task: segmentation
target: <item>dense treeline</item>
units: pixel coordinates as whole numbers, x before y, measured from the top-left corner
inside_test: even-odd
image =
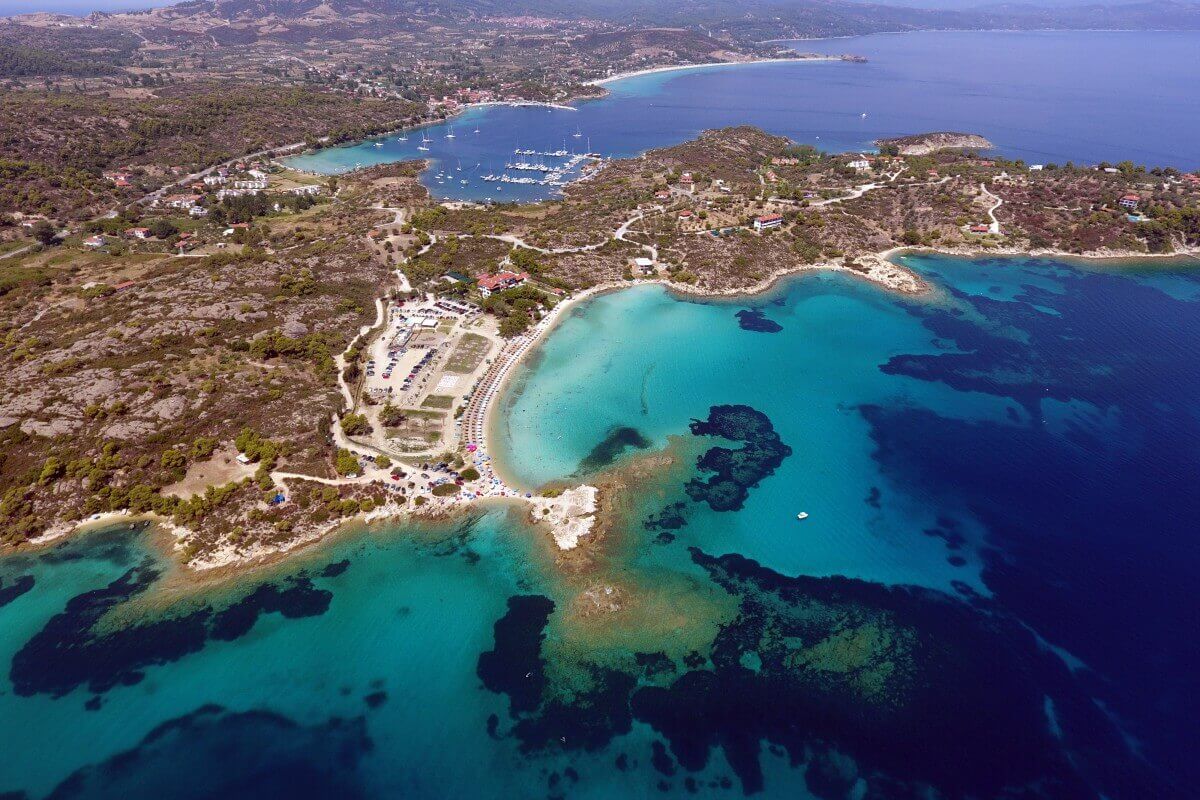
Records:
[[[159,97],[135,99],[28,91],[0,92],[0,176],[6,179],[0,193],[0,211],[38,213],[67,217],[78,211],[86,213],[113,201],[113,187],[100,178],[104,170],[144,166],[148,168],[140,184],[162,183],[163,170],[170,167],[189,172],[256,151],[333,134],[337,139],[369,136],[384,131],[420,110],[406,101],[361,98],[303,88],[290,89],[242,84],[195,84],[161,89]]]
[[[0,44],[0,78],[55,76],[61,75],[83,77],[103,75],[115,72],[115,68],[108,64],[80,60],[54,52],[31,48]]]

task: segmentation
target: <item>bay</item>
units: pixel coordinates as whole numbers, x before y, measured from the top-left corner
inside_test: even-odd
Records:
[[[555,797],[762,796],[773,797],[892,797],[930,784],[946,795],[990,796],[1023,787],[1036,797],[1182,797],[1195,777],[1192,678],[1199,654],[1190,635],[1199,608],[1189,588],[1200,557],[1191,529],[1200,504],[1193,482],[1200,464],[1199,279],[1195,262],[1163,261],[1100,266],[1040,259],[907,256],[904,262],[935,285],[933,296],[906,300],[841,275],[799,275],[760,297],[716,301],[674,296],[661,287],[638,287],[586,300],[560,323],[505,395],[496,451],[521,481],[583,480],[669,446],[678,466],[627,487],[620,524],[587,570],[557,567],[548,537],[502,506],[442,525],[397,524],[347,533],[283,565],[208,589],[183,591],[142,531],[93,532],[41,553],[0,560],[0,659],[9,666],[0,694],[7,758],[0,762],[0,788],[59,797],[174,796]],[[586,597],[614,588],[620,610],[589,615]],[[731,473],[714,450],[739,454]]]
[[[395,135],[294,157],[290,165],[329,175],[372,164],[427,157],[433,162],[422,180],[436,198],[528,202],[554,196],[556,187],[485,182],[481,175],[503,173],[518,149],[590,151],[616,159],[683,142],[707,129],[746,124],[833,152],[871,150],[876,138],[944,130],[978,133],[992,140],[999,154],[1033,163],[1123,161],[1188,169],[1200,168],[1200,105],[1195,102],[1194,84],[1200,76],[1200,32],[997,32],[993,31],[886,34],[791,43],[799,51],[832,54],[848,52],[868,56],[868,64],[825,61],[718,66],[637,76],[608,84],[609,97],[575,103],[576,110],[494,106],[470,109],[451,121],[410,132],[403,143]],[[424,133],[429,137],[429,152],[418,151]],[[561,164],[565,159],[541,158],[547,164]]]

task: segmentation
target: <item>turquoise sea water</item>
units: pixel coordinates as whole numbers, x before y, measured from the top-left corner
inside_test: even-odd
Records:
[[[548,537],[502,506],[445,525],[399,525],[346,534],[279,567],[215,589],[181,594],[142,533],[118,530],[81,536],[43,553],[0,560],[1,788],[37,797],[733,797],[843,798],[960,797],[1189,797],[1196,782],[1195,596],[1200,459],[1200,274],[1194,261],[1098,267],[1012,258],[969,260],[911,255],[905,261],[937,287],[932,297],[904,299],[842,275],[799,275],[759,298],[716,302],[675,297],[660,287],[636,287],[582,303],[548,338],[503,399],[499,449],[507,468],[530,485],[635,466],[636,457],[670,447],[676,467],[628,481],[617,497],[621,517],[588,562],[557,563]],[[620,610],[592,613],[594,597],[617,597]]]
[[[576,103],[577,110],[495,107],[473,109],[449,123],[427,127],[430,151],[420,152],[421,132],[412,131],[405,143],[392,136],[297,157],[291,164],[322,173],[340,173],[360,166],[429,156],[434,162],[423,180],[435,197],[522,202],[550,197],[554,188],[483,182],[481,175],[502,173],[517,149],[592,151],[611,157],[625,157],[688,140],[706,129],[747,124],[834,152],[871,149],[876,138],[942,130],[979,132],[995,143],[999,153],[1033,163],[1120,161],[1193,169],[1200,167],[1200,111],[1194,91],[1200,57],[1200,32],[1071,32],[933,32],[877,35],[793,43],[799,51],[835,54],[850,52],[868,56],[868,64],[829,62],[756,64],[644,75],[609,84],[610,97]]]

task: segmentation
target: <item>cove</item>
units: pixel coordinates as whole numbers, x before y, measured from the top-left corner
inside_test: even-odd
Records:
[[[435,198],[529,202],[553,197],[554,187],[483,182],[482,175],[502,173],[517,149],[591,151],[610,158],[623,158],[690,139],[707,129],[747,124],[832,152],[872,149],[877,138],[940,130],[976,132],[992,140],[1000,154],[1032,163],[1123,161],[1191,169],[1200,168],[1200,113],[1194,101],[1195,64],[1200,57],[1200,32],[932,32],[878,35],[791,43],[799,52],[862,54],[870,60],[865,64],[819,61],[721,66],[638,76],[609,83],[610,96],[576,103],[574,111],[532,107],[475,107],[448,122],[409,132],[405,142],[394,135],[287,159],[291,166],[331,175],[363,166],[425,157],[433,163],[422,179]],[[1127,69],[1129,52],[1140,53],[1137,70]],[[428,152],[419,151],[423,134],[429,136]]]
[[[1191,636],[1198,608],[1190,589],[1200,554],[1191,532],[1200,501],[1192,484],[1200,466],[1200,274],[1194,261],[1093,264],[1026,258],[973,259],[907,254],[904,262],[936,287],[929,297],[901,298],[837,273],[784,279],[765,295],[731,301],[688,298],[651,285],[595,296],[572,309],[503,394],[493,453],[526,485],[620,472],[665,449],[676,464],[624,487],[619,521],[588,570],[563,569],[545,534],[502,505],[439,524],[396,523],[341,535],[272,569],[182,596],[169,590],[171,569],[141,531],[115,528],[0,561],[0,708],[7,758],[0,762],[0,789],[37,797],[238,796],[351,797],[910,797],[914,796],[1185,797],[1196,775],[1193,678],[1200,656]],[[580,598],[602,586],[614,587],[623,605],[610,615],[586,614]]]

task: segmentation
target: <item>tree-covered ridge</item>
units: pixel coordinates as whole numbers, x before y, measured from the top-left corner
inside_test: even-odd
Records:
[[[383,131],[419,113],[418,107],[406,101],[356,97],[298,87],[282,88],[259,85],[207,83],[166,87],[148,99],[24,91],[0,93],[0,169],[6,179],[0,189],[0,212],[40,213],[61,218],[94,212],[122,198],[100,175],[105,170],[134,168],[136,186],[147,191],[181,175],[264,148],[327,137],[337,142]]]

